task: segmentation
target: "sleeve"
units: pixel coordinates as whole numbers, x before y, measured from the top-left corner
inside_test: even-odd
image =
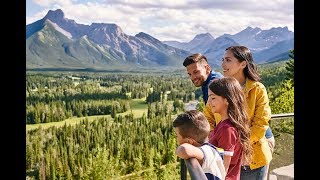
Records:
[[[212,131],[216,125],[217,124],[220,122],[221,118],[220,114],[216,113],[214,113],[210,110],[212,109],[210,105],[209,104],[208,102],[205,106],[204,110],[203,111],[204,114],[208,121],[210,125],[210,131]]]
[[[217,147],[221,148],[224,150],[224,154],[229,156],[233,156],[238,137],[237,132],[235,128],[231,126],[223,128],[218,132],[217,133],[218,139],[218,143]]]
[[[213,175],[214,177],[218,177],[218,179],[225,179],[226,174],[224,166],[223,161],[218,152],[211,147],[206,145],[200,147],[204,155],[204,157],[202,165],[201,165],[203,170],[206,174],[209,173]]]
[[[271,109],[269,105],[269,100],[266,89],[265,88],[261,83],[254,91],[255,95],[254,115],[251,122],[251,137],[250,139],[251,143],[256,143],[254,142],[258,141],[264,137],[267,129],[269,126],[269,121],[271,117]]]

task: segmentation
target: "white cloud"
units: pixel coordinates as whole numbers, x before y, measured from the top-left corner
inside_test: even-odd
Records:
[[[51,5],[58,4],[62,6],[64,5],[69,6],[67,5],[72,5],[73,1],[72,3],[72,0],[32,0],[33,2],[34,3],[40,6],[45,7],[50,7]]]
[[[114,23],[120,26],[124,33],[130,35],[134,35],[140,32],[144,32],[160,40],[169,40],[190,41],[196,34],[208,32],[216,38],[224,33],[233,34],[238,32],[249,26],[264,29],[269,29],[273,27],[282,27],[286,26],[293,32],[294,16],[294,4],[292,0],[271,0],[267,1],[253,0],[201,0],[203,1],[195,0],[137,0],[133,1],[129,0],[106,0],[83,2],[72,0],[34,0],[33,2],[39,5],[48,8],[31,16],[26,19],[27,24],[43,18],[50,8],[54,10],[58,8],[62,9],[67,19],[72,19],[81,24],[102,23]]]

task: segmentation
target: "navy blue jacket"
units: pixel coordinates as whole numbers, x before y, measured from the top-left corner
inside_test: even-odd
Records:
[[[216,78],[220,78],[224,76],[219,72],[216,72],[212,70],[211,70],[209,75],[205,82],[203,83],[201,89],[202,87],[203,99],[205,104],[207,103],[208,97],[208,90],[210,82]]]

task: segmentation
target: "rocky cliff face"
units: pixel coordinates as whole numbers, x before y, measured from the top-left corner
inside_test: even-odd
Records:
[[[68,19],[64,17],[64,13],[59,9],[55,11],[50,10],[44,18],[33,23],[27,26],[26,36],[27,45],[26,49],[27,53],[26,59],[28,68],[94,68],[105,69],[135,67],[180,67],[184,58],[190,54],[190,52],[173,47],[167,45],[145,33],[140,33],[135,36],[130,36],[124,33],[120,27],[115,24],[101,23],[93,23],[89,25],[78,24],[73,20]],[[50,42],[50,39],[55,39],[58,43],[49,45],[45,42]],[[45,53],[43,50],[45,46]]]

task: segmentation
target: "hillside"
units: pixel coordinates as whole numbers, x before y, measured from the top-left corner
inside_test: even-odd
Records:
[[[156,70],[174,70],[182,68],[182,63],[184,59],[192,53],[199,52],[207,56],[210,65],[214,68],[219,68],[220,64],[220,60],[223,55],[225,48],[232,45],[244,45],[250,48],[257,63],[263,63],[276,60],[286,60],[286,55],[293,47],[293,32],[289,31],[287,27],[280,27],[263,30],[259,28],[253,28],[249,27],[233,35],[227,34],[214,38],[210,33],[198,34],[190,41],[185,43],[170,41],[162,41],[143,32],[139,32],[135,36],[131,36],[124,33],[119,25],[112,23],[93,23],[89,25],[80,24],[71,19],[66,18],[62,10],[59,9],[55,10],[49,10],[45,17],[26,26],[26,66],[27,70],[60,70],[125,71]]]

